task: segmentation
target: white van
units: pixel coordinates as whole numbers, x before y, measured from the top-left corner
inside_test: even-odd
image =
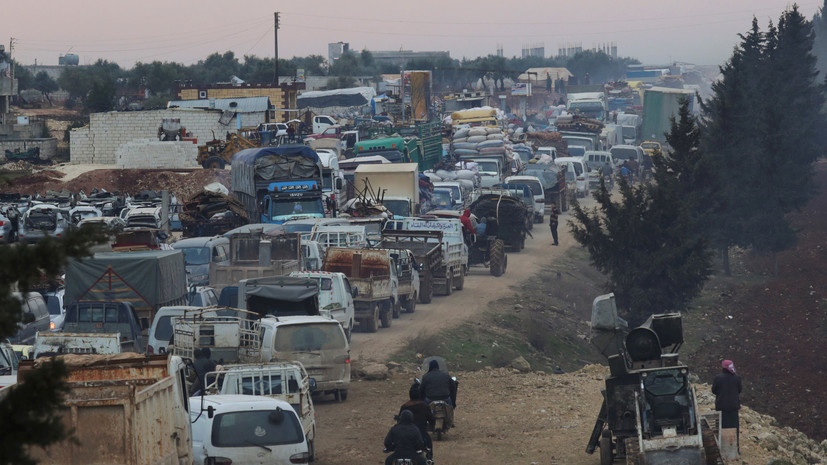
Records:
[[[173,323],[172,318],[184,316],[187,311],[201,310],[201,307],[195,306],[169,306],[165,307],[161,307],[156,313],[148,333],[147,354],[163,354],[167,352],[167,347],[173,334]],[[205,314],[211,316],[216,316],[215,312]]]
[[[350,348],[345,332],[338,321],[319,316],[303,316],[277,317],[267,316],[260,320],[263,337],[261,343],[261,362],[266,363],[272,361],[290,362],[299,361],[305,368],[309,376],[316,380],[316,393],[333,394],[338,401],[346,400],[351,379]]]
[[[567,184],[574,187],[575,197],[587,197],[589,193],[589,169],[582,157],[560,157],[555,160],[556,164],[561,167],[566,166],[567,168],[566,174]]]
[[[590,169],[589,183],[591,188],[599,186],[602,175],[602,169],[607,162],[609,166],[614,171],[615,164],[611,152],[605,151],[586,151],[584,157],[585,162]]]
[[[545,193],[541,182],[539,178],[535,176],[513,176],[506,178],[505,183],[510,184],[523,184],[528,186],[531,190],[534,201],[534,223],[542,223],[544,219]]]
[[[209,395],[189,398],[192,424],[192,438],[194,463],[202,464],[266,464],[309,463],[310,457],[308,446],[302,426],[294,410],[289,403],[282,400],[262,396],[240,395]]]

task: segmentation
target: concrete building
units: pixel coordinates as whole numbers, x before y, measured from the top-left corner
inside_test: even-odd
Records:
[[[341,42],[335,43],[328,43],[328,63],[331,65],[345,53],[349,51],[349,43]]]

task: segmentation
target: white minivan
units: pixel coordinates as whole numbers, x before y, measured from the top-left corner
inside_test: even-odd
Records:
[[[260,320],[262,332],[261,351],[261,362],[266,363],[272,361],[289,362],[298,361],[304,366],[309,376],[317,381],[315,393],[326,394],[333,394],[336,400],[342,401],[346,400],[351,379],[350,346],[342,326],[338,321],[320,316],[296,316],[280,317],[266,316]]]
[[[285,401],[268,397],[248,395],[208,395],[189,398],[192,429],[193,459],[195,464],[240,464],[249,465],[309,463],[310,457],[308,446],[302,426],[293,408]]]
[[[589,193],[589,169],[582,157],[559,157],[554,162],[560,167],[567,167],[566,176],[567,184],[574,187],[576,197],[587,197]]]
[[[513,176],[506,178],[505,183],[510,184],[523,184],[528,186],[532,193],[534,201],[534,223],[542,223],[544,219],[545,193],[541,182],[539,178],[535,176]]]

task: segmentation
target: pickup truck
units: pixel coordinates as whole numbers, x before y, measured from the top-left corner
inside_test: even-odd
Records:
[[[307,316],[319,315],[319,285],[317,281],[302,277],[280,276],[246,279],[238,282],[238,304],[239,308],[253,313],[260,317],[267,315],[272,315],[277,317],[302,315]]]
[[[205,377],[206,381],[206,394],[232,394],[265,396],[283,400],[290,404],[298,415],[308,444],[308,450],[311,461],[315,460],[315,439],[316,435],[315,412],[311,395],[316,386],[315,379],[309,377],[303,365],[299,362],[287,363],[274,363],[265,364],[255,364],[233,365],[224,366],[224,370],[207,373]]]
[[[63,396],[63,423],[75,433],[71,438],[44,448],[34,446],[29,449],[30,457],[38,462],[59,465],[96,464],[147,465],[151,464],[168,465],[193,464],[193,450],[188,401],[183,383],[185,376],[185,365],[181,357],[120,355],[67,355],[59,357],[66,363],[69,373],[67,380],[70,389]],[[0,399],[12,390],[24,385],[24,375],[35,368],[35,360],[20,362],[18,377],[19,384],[0,389]]]
[[[389,249],[353,249],[332,247],[327,249],[322,271],[345,273],[351,284],[358,287],[359,293],[354,297],[355,317],[360,323],[361,328],[369,332],[377,332],[380,320],[384,328],[390,327],[394,310],[398,311],[399,300],[398,291],[399,284],[396,265]]]
[[[263,233],[260,229],[247,233],[235,233],[230,236],[230,264],[222,265],[214,262],[210,264],[209,275],[209,283],[219,294],[224,287],[237,285],[239,281],[245,279],[275,276],[287,276],[290,272],[300,270],[302,265],[301,242],[299,234],[273,234]]]
[[[432,299],[435,275],[442,270],[443,266],[442,231],[414,231],[385,229],[382,233],[382,239],[376,247],[392,249],[406,249],[412,253],[414,261],[418,264],[417,268],[419,281],[418,302],[425,304],[430,303]],[[412,314],[415,310],[415,303],[410,301],[406,310]]]
[[[419,275],[418,271],[419,267],[413,254],[410,250],[402,248],[390,249],[389,250],[397,268],[398,284],[398,296],[399,304],[393,308],[393,318],[398,318],[403,307],[407,313],[414,313],[416,304],[421,289]]]
[[[129,351],[122,350],[121,333],[77,333],[55,332],[38,332],[33,347],[33,358],[44,356],[49,356],[69,354],[92,354],[111,355]]]
[[[120,335],[120,352],[129,352],[142,353],[146,352],[142,331],[149,328],[149,323],[146,318],[138,319],[135,308],[128,302],[88,302],[82,301],[71,304],[67,309],[61,333],[53,333],[58,335],[62,334],[81,333],[84,337],[116,333]],[[89,345],[78,341],[81,345]]]
[[[464,287],[464,280],[468,265],[468,249],[463,239],[461,221],[457,218],[443,218],[427,216],[420,218],[406,218],[399,220],[389,220],[385,226],[385,230],[420,231],[442,231],[442,237],[441,242],[443,254],[442,266],[433,272],[433,284],[444,295],[451,295],[453,289],[460,290]],[[428,241],[436,242],[436,238]]]
[[[320,315],[338,321],[342,326],[349,342],[355,323],[355,315],[354,298],[358,293],[358,288],[352,287],[345,273],[339,273],[319,271],[300,271],[291,273],[290,276],[307,278],[318,281],[319,285],[318,304]]]

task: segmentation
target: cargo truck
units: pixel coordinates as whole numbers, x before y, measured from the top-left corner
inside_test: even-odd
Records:
[[[677,117],[681,99],[688,98],[690,105],[690,111],[692,111],[694,98],[694,93],[690,90],[659,87],[653,87],[644,91],[643,114],[640,138],[645,140],[666,143],[665,134],[670,131],[670,117]]]
[[[302,145],[282,145],[284,146],[247,149],[233,155],[232,168],[233,196],[243,204],[248,217],[253,221],[258,218],[263,223],[283,223],[288,220],[302,218],[321,218],[325,216],[322,189],[322,176],[323,168],[317,153],[309,147]]]
[[[163,306],[186,305],[188,293],[184,257],[180,250],[153,250],[149,251],[95,253],[93,257],[69,260],[66,271],[64,305],[68,308],[76,302],[114,302],[131,303],[139,319],[151,322],[157,310]]]
[[[240,280],[273,276],[284,276],[301,269],[302,261],[302,242],[300,238],[300,233],[284,234],[279,233],[271,234],[265,233],[259,229],[255,229],[250,232],[235,233],[230,236],[230,243],[229,264],[211,263],[209,271],[210,284],[219,294],[224,287],[238,285]]]
[[[148,356],[128,353],[115,355],[68,355],[59,357],[66,363],[69,370],[68,382],[69,388],[63,399],[63,423],[74,432],[71,438],[44,448],[33,446],[29,449],[30,456],[38,462],[59,465],[87,464],[92,465],[114,464],[129,465],[190,465],[194,462],[188,400],[184,384],[186,366],[180,357]],[[28,360],[20,362],[18,384],[0,390],[0,399],[16,388],[26,389],[24,375],[41,362]]]
[[[394,163],[390,164],[375,164],[359,165],[356,169],[354,175],[354,182],[356,189],[361,190],[367,189],[378,194],[378,200],[396,216],[402,217],[413,216],[419,214],[420,208],[418,166],[414,163]]]

